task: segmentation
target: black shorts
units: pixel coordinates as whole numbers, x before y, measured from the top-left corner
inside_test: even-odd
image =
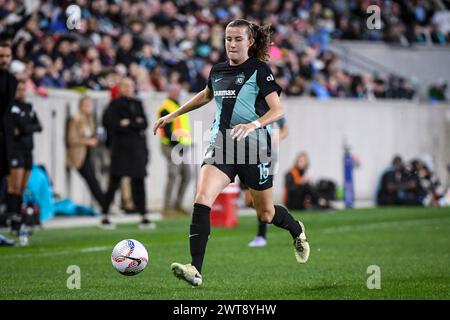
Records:
[[[249,189],[247,186],[248,185],[245,185],[241,180],[239,186],[242,191],[245,191]]]
[[[18,168],[23,168],[27,170],[31,170],[33,162],[32,153],[28,152],[23,152],[13,151],[11,154],[9,162],[10,166],[11,169]]]
[[[234,182],[236,175],[238,176],[242,184],[251,189],[260,191],[268,189],[273,186],[273,175],[270,174],[270,170],[271,162],[266,163],[248,164],[223,164],[209,163],[203,162],[202,166],[206,164],[210,164],[214,166],[224,173],[230,178],[231,182]]]
[[[206,152],[202,166],[206,164],[210,164],[216,167],[223,172],[229,177],[231,182],[234,182],[237,175],[242,183],[251,189],[261,191],[271,188],[273,184],[273,173],[271,153],[270,147],[265,149],[259,149],[245,141],[238,143],[234,140],[228,139],[232,141],[226,141],[223,145],[210,144]]]

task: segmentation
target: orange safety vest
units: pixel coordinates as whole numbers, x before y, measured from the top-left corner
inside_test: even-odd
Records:
[[[295,167],[291,169],[290,172],[293,177],[294,181],[295,184],[297,185],[301,184],[302,178],[302,177],[297,169]]]

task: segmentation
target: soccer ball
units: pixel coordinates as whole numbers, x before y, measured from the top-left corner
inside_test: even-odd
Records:
[[[112,252],[111,259],[112,264],[115,269],[120,273],[127,276],[132,276],[137,274],[141,272],[146,268],[148,261],[148,254],[146,248],[139,241],[132,239],[127,239],[119,242],[114,248]]]

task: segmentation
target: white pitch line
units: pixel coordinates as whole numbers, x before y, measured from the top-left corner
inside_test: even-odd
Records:
[[[323,233],[337,233],[364,230],[371,230],[385,228],[401,228],[418,226],[423,225],[432,225],[450,221],[450,217],[446,218],[419,219],[411,220],[402,220],[386,222],[364,224],[352,225],[346,225],[338,227],[325,228],[320,231]],[[34,253],[26,253],[11,255],[7,257],[16,258],[42,257],[80,253],[88,253],[112,250],[112,247],[106,246],[99,246],[95,247],[91,247],[75,250],[68,250]]]
[[[96,252],[101,251],[112,250],[112,247],[108,246],[100,246],[96,247],[86,248],[80,250],[80,252],[85,253]]]
[[[386,228],[398,228],[411,227],[423,225],[430,225],[439,224],[443,222],[448,222],[449,218],[439,218],[425,219],[405,220],[401,220],[385,222],[351,225],[346,225],[337,227],[325,228],[321,230],[324,233],[335,233],[356,231],[363,230],[370,230]]]

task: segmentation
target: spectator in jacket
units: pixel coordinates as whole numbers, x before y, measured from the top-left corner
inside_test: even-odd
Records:
[[[9,173],[9,167],[8,156],[13,138],[13,134],[11,128],[9,119],[10,117],[10,110],[15,98],[17,85],[17,81],[13,74],[8,70],[12,57],[12,52],[10,44],[5,40],[0,40],[0,119],[0,178],[7,176]]]
[[[176,164],[172,159],[172,153],[176,151],[181,158],[184,152],[190,147],[191,141],[190,122],[188,114],[184,114],[168,125],[159,130],[161,138],[161,149],[167,164],[167,178],[164,196],[164,201],[163,216],[177,215],[179,212],[183,215],[191,214],[182,208],[182,201],[191,176],[189,164],[183,162]],[[179,102],[180,92],[181,88],[179,84],[171,84],[168,89],[168,96],[159,107],[158,112],[158,118],[165,116],[176,110],[180,107]],[[180,181],[176,190],[174,186],[178,179]],[[172,198],[173,194],[175,198],[173,202]]]
[[[129,78],[125,78],[120,81],[119,90],[120,97],[112,101],[108,107],[105,115],[104,124],[110,139],[111,156],[110,179],[102,209],[103,217],[101,222],[103,227],[111,228],[112,226],[108,216],[109,207],[120,184],[122,177],[130,177],[134,203],[142,218],[140,227],[153,229],[156,225],[146,218],[146,200],[144,180],[146,173],[146,167],[148,160],[148,153],[145,130],[148,124],[141,100],[134,98],[134,82]]]
[[[13,138],[9,120],[10,110],[14,100],[17,86],[17,79],[8,70],[12,57],[12,52],[10,43],[4,39],[0,39],[0,96],[2,97],[0,100],[0,181],[10,173],[9,167],[8,156]],[[10,246],[15,244],[15,241],[6,238],[0,234],[0,246]],[[12,198],[7,198],[7,211],[12,209],[11,205],[16,206],[19,204],[11,203]],[[14,198],[17,202],[17,197]]]
[[[400,156],[395,156],[392,162],[392,167],[390,168],[382,175],[381,180],[380,188],[377,195],[377,204],[382,206],[385,205],[421,205],[420,195],[420,181],[418,175],[408,170]]]
[[[311,175],[309,171],[309,158],[306,152],[300,152],[296,158],[293,166],[289,172],[285,176],[285,204],[288,209],[294,209],[301,210],[310,208],[310,206],[318,203],[318,199]]]
[[[79,112],[68,120],[67,135],[67,144],[66,163],[69,168],[77,169],[86,182],[93,196],[99,205],[103,207],[104,198],[104,194],[96,177],[95,170],[90,151],[98,145],[97,132],[96,124],[92,112],[92,100],[87,96],[83,96],[79,102]]]

